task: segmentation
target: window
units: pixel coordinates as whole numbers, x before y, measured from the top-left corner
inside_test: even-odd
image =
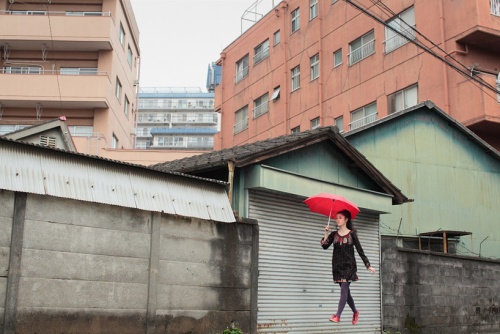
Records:
[[[340,49],[334,52],[334,67],[336,67],[342,64],[342,49]]]
[[[280,30],[279,30],[275,32],[273,37],[273,41],[274,45],[276,45],[280,43]]]
[[[402,13],[392,20],[388,21],[388,27],[385,28],[385,52],[388,53],[406,44],[410,40],[415,39],[415,19],[414,8],[412,7]]]
[[[122,86],[120,81],[117,76],[116,80],[115,95],[120,102],[121,99],[121,94]]]
[[[82,136],[92,136],[93,134],[93,126],[68,126],[69,131],[73,137]]]
[[[310,0],[310,20],[311,20],[318,16],[318,0]]]
[[[300,8],[298,8],[292,12],[291,15],[291,32],[293,33],[298,30],[300,29]]]
[[[97,68],[75,68],[61,67],[60,70],[60,74],[63,75],[95,75],[99,72]]]
[[[292,91],[294,91],[300,88],[300,66],[301,65],[297,66],[291,70],[292,86]]]
[[[243,79],[244,78],[248,76],[249,70],[249,58],[248,54],[242,58],[238,61],[236,63],[236,68],[235,83],[237,83]]]
[[[269,56],[269,40],[267,40],[257,46],[254,50],[255,53],[254,58],[254,65],[259,63],[261,61]]]
[[[350,66],[358,62],[367,57],[375,52],[375,47],[374,34],[373,30],[365,35],[355,40],[349,44],[350,51],[349,56],[349,60]]]
[[[496,16],[500,16],[500,0],[490,0],[490,12],[491,14]]]
[[[338,0],[332,0],[332,4],[336,3]]]
[[[344,120],[343,116],[341,116],[335,119],[335,124],[338,128],[339,129],[339,133],[343,133],[344,131]]]
[[[125,40],[125,33],[123,25],[120,22],[119,33],[119,40],[121,45],[124,46]]]
[[[294,134],[300,133],[300,126],[296,126],[298,127],[295,127],[291,129],[291,133]]]
[[[280,96],[280,86],[278,86],[274,88],[273,94],[271,99],[275,102],[278,100],[279,100]]]
[[[269,110],[269,97],[268,92],[255,100],[254,101],[253,118],[256,118],[261,115],[265,113]]]
[[[10,67],[3,67],[3,73],[8,74],[41,74],[42,72],[41,67],[35,66],[14,66]]]
[[[112,147],[113,149],[117,149],[119,144],[118,138],[117,138],[115,134],[113,134],[112,137]]]
[[[124,105],[124,113],[128,118],[129,110],[130,103],[129,101],[126,95],[125,94]]]
[[[129,44],[127,54],[127,60],[130,66],[132,67],[133,57],[133,53],[131,48]]]
[[[356,110],[351,113],[351,119],[350,130],[352,130],[373,122],[377,119],[377,112],[376,103],[373,103],[366,106]]]
[[[312,119],[310,122],[311,129],[315,129],[319,127],[320,127],[320,117],[315,117],[317,118]]]
[[[248,128],[248,106],[246,106],[236,111],[235,115],[234,134],[236,134]]]
[[[319,58],[319,54],[317,54],[310,58],[310,79],[311,81],[319,77],[320,73],[320,67]]]
[[[413,106],[417,104],[418,98],[418,89],[417,85],[415,85],[399,91],[395,93],[388,96],[388,115],[408,108]]]

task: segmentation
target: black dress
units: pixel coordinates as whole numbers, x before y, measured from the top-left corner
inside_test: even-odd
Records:
[[[329,248],[332,242],[334,246],[332,258],[332,273],[334,282],[353,281],[359,280],[356,273],[357,269],[354,251],[354,247],[368,269],[371,266],[368,259],[365,255],[355,231],[350,231],[344,236],[339,235],[337,230],[329,235],[326,241],[321,240],[321,244],[324,250]]]

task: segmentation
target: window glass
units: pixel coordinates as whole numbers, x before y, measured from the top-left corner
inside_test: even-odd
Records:
[[[291,29],[292,33],[300,29],[300,8],[298,8],[292,12],[291,15]]]
[[[291,70],[292,86],[292,91],[294,91],[300,88],[300,66],[297,66]]]
[[[336,67],[342,64],[342,49],[340,49],[334,52],[334,67]]]
[[[119,40],[121,45],[124,46],[125,40],[125,33],[123,25],[120,22],[119,33]]]
[[[269,110],[269,94],[267,93],[260,97],[255,100],[254,99],[254,104],[253,117],[255,118],[265,113]]]
[[[319,127],[320,127],[320,117],[315,117],[317,118],[312,119],[310,123],[311,127],[311,129],[315,129]]]
[[[254,58],[254,64],[256,64],[258,63],[269,56],[269,40],[267,40],[257,46],[254,50],[255,53]]]
[[[249,70],[249,58],[248,54],[242,58],[238,61],[236,63],[236,68],[235,83],[239,82],[240,81],[244,78],[248,76]]]
[[[276,45],[280,43],[280,30],[279,30],[275,32],[274,35],[274,45]]]
[[[318,16],[318,0],[310,0],[310,20],[311,20]]]
[[[234,132],[235,134],[240,132],[248,128],[248,105],[236,111],[235,116]]]
[[[399,15],[395,18],[387,22],[389,27],[385,27],[385,52],[388,53],[408,43],[409,40],[415,39],[415,18],[414,9],[415,8],[411,7]]]
[[[310,76],[310,80],[313,80],[319,77],[320,73],[320,69],[319,54],[317,54],[310,58],[310,72],[311,70]]]

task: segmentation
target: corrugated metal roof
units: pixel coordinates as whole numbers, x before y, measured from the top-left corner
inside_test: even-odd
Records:
[[[195,178],[181,174],[165,173],[138,166],[80,155],[0,138],[0,189],[45,195],[126,207],[223,222],[234,222],[235,220],[226,190],[226,184],[202,178]]]

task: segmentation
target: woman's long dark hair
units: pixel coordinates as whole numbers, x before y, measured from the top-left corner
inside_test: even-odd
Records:
[[[356,230],[353,225],[352,218],[351,218],[352,216],[350,212],[351,211],[346,210],[342,210],[338,212],[337,213],[337,214],[341,214],[347,218],[348,220],[346,224],[346,227],[350,230],[356,232]]]

